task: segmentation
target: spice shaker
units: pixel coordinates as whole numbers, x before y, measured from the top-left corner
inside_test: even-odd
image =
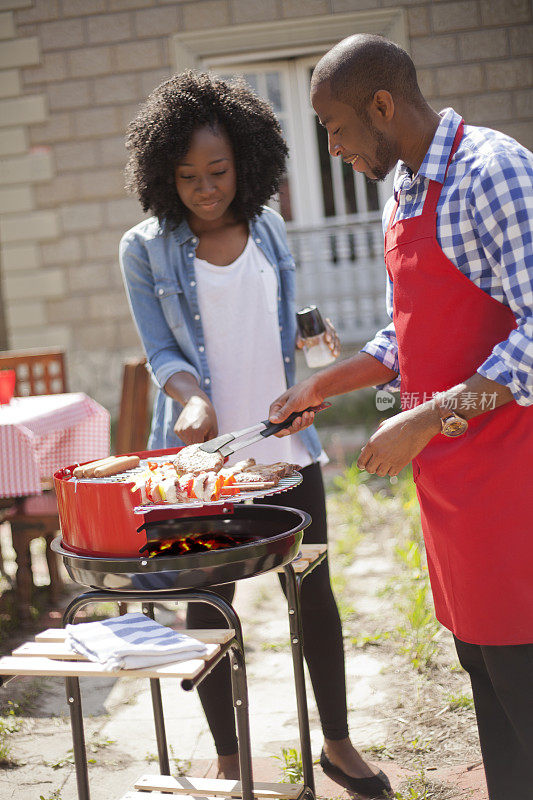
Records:
[[[334,361],[335,357],[331,351],[325,339],[325,333],[326,329],[319,310],[313,305],[302,309],[296,313],[299,334],[304,342],[303,350],[308,367],[313,368],[317,368],[326,366]]]

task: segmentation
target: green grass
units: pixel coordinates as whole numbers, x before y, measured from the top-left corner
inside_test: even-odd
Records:
[[[474,704],[473,697],[467,694],[450,694],[446,697],[450,710],[454,711],[462,709],[470,709],[474,708]]]
[[[395,599],[395,606],[403,619],[395,631],[403,638],[398,651],[407,655],[414,667],[420,672],[424,672],[432,663],[439,649],[439,639],[442,629],[435,617],[428,572],[415,486],[410,472],[406,472],[392,489],[393,497],[401,503],[402,513],[406,523],[407,532],[398,542],[394,551],[394,556],[399,568],[399,573],[389,582],[388,587]]]

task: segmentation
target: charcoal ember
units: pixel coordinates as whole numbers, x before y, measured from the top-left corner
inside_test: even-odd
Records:
[[[159,556],[173,556],[194,553],[202,553],[230,548],[258,540],[259,536],[252,534],[241,534],[234,536],[221,531],[199,534],[191,534],[182,538],[148,541],[138,552],[152,558]]]

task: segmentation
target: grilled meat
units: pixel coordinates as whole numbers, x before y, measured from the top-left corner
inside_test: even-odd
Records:
[[[200,444],[195,444],[183,448],[177,455],[174,461],[174,465],[177,471],[181,473],[191,473],[194,475],[210,471],[217,472],[222,468],[224,461],[223,457],[219,452],[212,453],[208,453],[200,449]]]

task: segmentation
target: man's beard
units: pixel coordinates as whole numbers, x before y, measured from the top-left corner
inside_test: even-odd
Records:
[[[375,163],[368,164],[375,177],[366,176],[372,182],[383,182],[394,166],[391,146],[385,135],[374,126],[368,114],[365,109],[363,116],[368,129],[376,144],[376,148]]]
[[[374,128],[373,133],[377,144],[375,162],[371,167],[375,177],[370,179],[374,182],[383,182],[391,170],[393,165],[391,164],[392,158],[392,149],[384,134]]]

